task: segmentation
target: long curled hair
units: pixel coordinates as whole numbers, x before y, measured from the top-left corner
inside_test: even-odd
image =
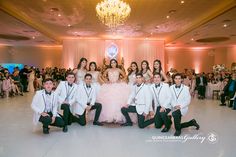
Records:
[[[111,59],[110,62],[109,67],[112,68],[111,63],[112,65],[112,61],[115,61],[116,63],[116,68],[118,68],[118,63],[116,59]]]
[[[80,69],[83,61],[86,61],[87,64],[87,59],[83,57],[80,59],[78,66],[76,67],[79,69]],[[85,68],[86,70],[86,67]]]
[[[128,75],[128,76],[132,74],[133,72],[132,68],[131,67],[133,63],[136,67],[136,73],[135,73],[136,75],[139,71],[138,64],[136,62],[132,62],[129,68],[130,69]]]
[[[95,67],[95,71],[97,71],[97,66],[96,62],[90,62],[89,67],[89,71],[91,71],[91,65],[94,65]]]
[[[162,70],[162,68],[161,61],[157,59],[153,62],[153,73],[158,72],[159,74]],[[154,67],[155,63],[156,61],[159,65],[159,70],[157,71],[158,70]]]
[[[149,66],[149,64],[147,60],[143,60],[141,63],[141,71],[139,72],[143,73],[144,70],[142,66],[144,62],[145,63],[147,64],[147,70],[151,70]]]

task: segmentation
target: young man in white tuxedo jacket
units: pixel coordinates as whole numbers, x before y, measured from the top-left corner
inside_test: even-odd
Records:
[[[68,130],[67,125],[70,125],[73,121],[74,117],[72,113],[73,113],[72,109],[74,108],[72,107],[75,103],[76,102],[77,88],[78,88],[77,84],[73,83],[75,82],[75,74],[71,72],[66,74],[66,81],[61,81],[57,88],[55,92],[57,93],[58,97],[58,102],[59,106],[63,111],[63,117],[65,124],[64,131],[67,132]]]
[[[153,100],[154,100],[154,108],[155,114],[154,118],[155,122],[155,127],[158,128],[162,128],[163,124],[165,125],[161,132],[168,132],[171,126],[171,117],[169,116],[168,115],[171,110],[171,95],[170,88],[168,84],[161,81],[162,79],[161,74],[159,73],[154,73],[153,82],[154,83],[150,86]]]
[[[92,80],[92,75],[89,73],[87,73],[84,77],[84,82],[79,85],[78,89],[78,93],[79,93],[76,98],[76,102],[74,112],[75,110],[76,120],[79,124],[83,126],[86,125],[86,113],[92,110],[96,110],[94,119],[93,124],[94,125],[102,126],[103,124],[98,121],[99,119],[102,108],[102,105],[99,103],[95,102],[96,100],[96,89],[94,85],[93,87]]]
[[[172,114],[172,115],[174,119],[174,123],[176,131],[174,135],[175,136],[180,136],[181,132],[181,129],[184,128],[191,126],[195,126],[197,130],[198,130],[200,126],[197,123],[195,119],[190,120],[189,122],[181,123],[181,117],[185,115],[187,115],[186,114],[188,110],[188,105],[190,104],[191,100],[190,92],[189,91],[189,87],[186,86],[182,84],[183,79],[181,74],[178,73],[174,75],[174,80],[175,84],[170,87],[172,98],[171,105],[173,109]]]
[[[130,94],[127,104],[127,105],[121,108],[121,111],[124,116],[126,120],[126,123],[121,124],[121,126],[132,126],[133,123],[132,122],[128,113],[130,112],[135,113],[137,113],[138,120],[138,124],[139,128],[144,128],[153,123],[154,122],[154,118],[147,120],[145,120],[150,111],[151,105],[151,98],[149,86],[144,83],[144,79],[142,73],[138,73],[137,75],[136,73],[136,78],[137,86],[136,84],[134,88],[132,88],[131,96]]]
[[[42,90],[37,91],[33,99],[31,106],[34,112],[34,122],[36,125],[38,121],[42,122],[43,126],[43,132],[44,134],[48,134],[49,132],[49,125],[61,127],[64,127],[64,122],[62,118],[58,115],[57,110],[58,106],[57,101],[57,95],[52,91],[53,87],[53,80],[50,78],[44,80],[44,89]]]

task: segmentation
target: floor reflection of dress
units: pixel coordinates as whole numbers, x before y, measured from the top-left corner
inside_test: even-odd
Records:
[[[109,82],[111,83],[106,83],[102,85],[99,92],[96,100],[102,104],[102,110],[101,115],[99,120],[102,122],[113,122],[117,123],[124,122],[124,118],[122,114],[121,113],[121,107],[125,105],[127,102],[130,92],[130,86],[123,82],[118,82],[119,78],[119,71],[115,70],[110,70],[109,69],[108,74]]]

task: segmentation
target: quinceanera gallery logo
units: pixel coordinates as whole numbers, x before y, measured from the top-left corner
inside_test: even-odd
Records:
[[[218,142],[218,138],[219,139],[217,134],[213,132],[208,133],[210,134],[205,135],[201,133],[199,134],[190,135],[188,134],[181,136],[172,136],[174,135],[166,136],[153,136],[149,139],[145,141],[147,142],[176,142],[185,143],[191,141],[196,141],[200,143],[208,142],[210,144],[216,144]]]

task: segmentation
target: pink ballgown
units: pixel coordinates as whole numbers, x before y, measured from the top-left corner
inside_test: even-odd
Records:
[[[122,82],[118,82],[119,78],[119,74],[120,75],[118,70],[111,70],[107,72],[109,73],[108,74],[109,82],[111,83],[106,83],[102,85],[99,92],[97,96],[97,102],[101,103],[102,105],[102,109],[99,121],[104,122],[113,123],[111,122],[117,123],[121,123],[125,122],[125,119],[121,112],[121,108],[125,105],[127,104],[127,102],[129,95],[131,91],[131,87],[126,83]]]

